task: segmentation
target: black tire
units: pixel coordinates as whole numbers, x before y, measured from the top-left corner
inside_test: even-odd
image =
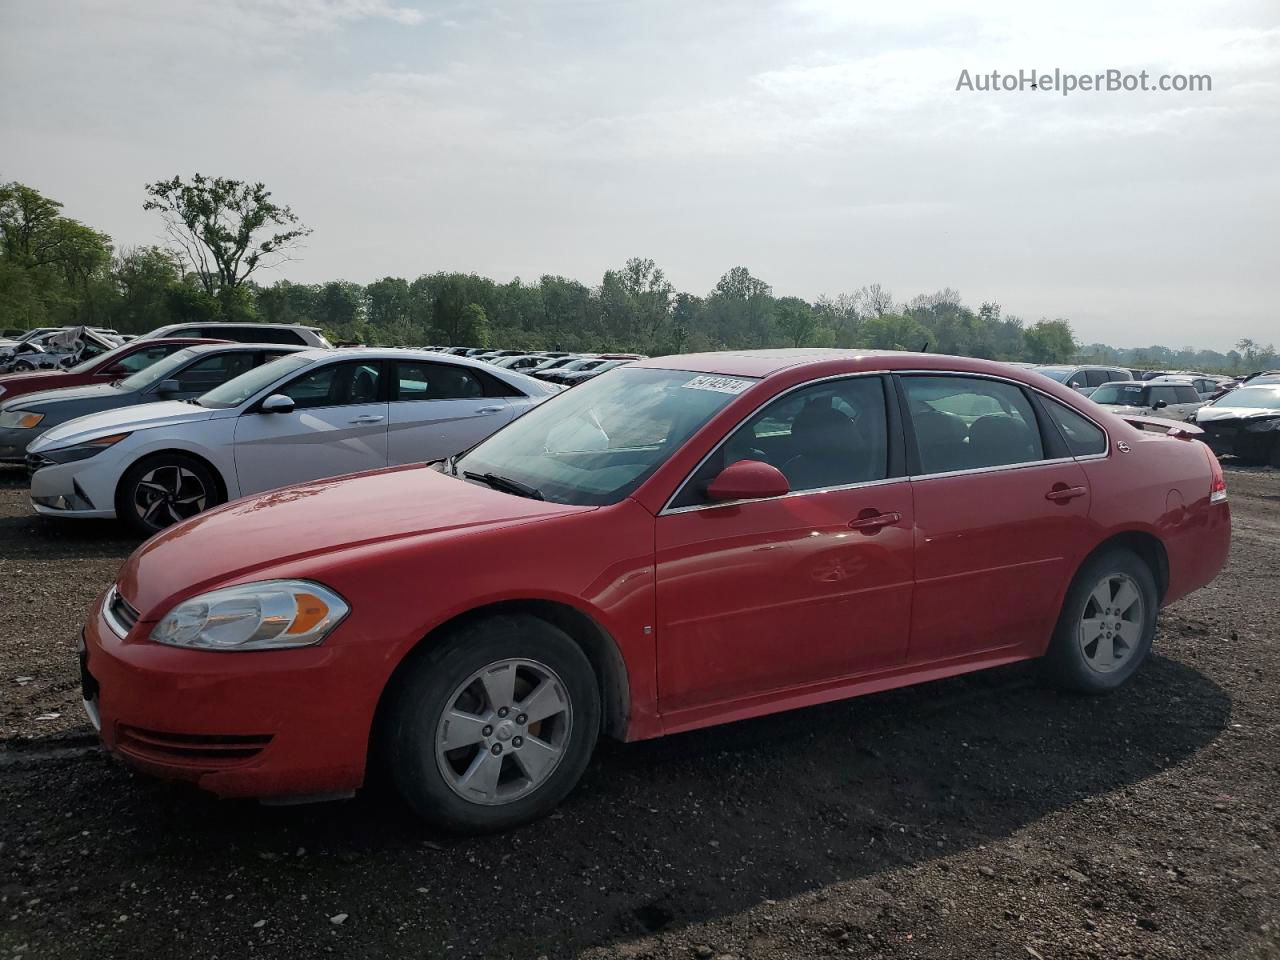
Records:
[[[35,365],[28,361],[24,360],[19,360],[14,363],[11,370],[16,373],[32,372],[36,370]]]
[[[529,615],[496,615],[461,627],[441,642],[412,655],[394,680],[380,732],[381,757],[397,790],[416,813],[428,821],[453,833],[476,834],[500,831],[541,817],[552,811],[576,785],[590,760],[601,726],[600,688],[590,663],[580,647],[562,629]],[[468,679],[488,668],[519,660],[545,667],[554,674],[568,703],[559,759],[542,781],[534,784],[513,745],[520,737],[506,741],[510,752],[499,760],[503,778],[514,772],[515,788],[528,790],[505,801],[475,802],[464,797],[446,776],[445,765],[455,764],[464,769],[501,744],[496,739],[507,731],[497,730],[481,741],[438,756],[437,748],[444,713],[456,705],[455,696]],[[467,713],[487,711],[487,704]]]
[[[140,460],[126,471],[117,487],[116,502],[116,516],[139,534],[149,537],[178,521],[208,509],[224,501],[218,479],[205,463],[193,457],[174,452],[157,454]],[[157,492],[146,487],[159,470],[162,482],[168,483],[169,471],[176,471],[179,492],[171,504],[157,503],[153,497]],[[143,511],[149,505],[151,509]]]
[[[1060,617],[1042,665],[1046,678],[1059,688],[1087,694],[1107,693],[1120,687],[1135,673],[1150,652],[1158,613],[1159,597],[1154,574],[1144,560],[1128,549],[1114,548],[1092,557],[1081,567],[1069,588]],[[1140,612],[1131,607],[1119,614],[1109,613],[1118,609],[1125,583],[1133,585],[1141,602]],[[1095,590],[1101,591],[1104,583],[1109,585],[1103,596],[1116,595],[1116,606],[1105,607],[1096,599]],[[1107,625],[1094,642],[1088,642],[1088,636],[1099,623]],[[1087,615],[1090,627],[1083,627]],[[1132,638],[1122,640],[1122,632]]]

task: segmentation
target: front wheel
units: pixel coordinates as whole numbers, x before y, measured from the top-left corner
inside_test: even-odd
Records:
[[[28,360],[18,360],[12,364],[12,372],[19,373],[32,372],[36,370],[36,366]]]
[[[116,508],[117,516],[139,533],[148,537],[165,528],[222,502],[220,488],[212,472],[204,463],[191,457],[173,453],[149,457],[132,466],[125,474],[118,486]]]
[[[484,619],[459,630],[440,644],[412,656],[395,683],[382,732],[384,756],[399,792],[417,813],[438,826],[460,833],[483,833],[505,829],[546,815],[573,789],[585,769],[599,733],[601,709],[596,677],[584,653],[567,634],[537,617],[504,615]]]
[[[1061,688],[1098,695],[1116,689],[1129,679],[1149,653],[1154,635],[1159,599],[1154,577],[1145,561],[1128,549],[1111,549],[1093,558],[1081,568],[1070,588],[1043,665],[1050,681]]]

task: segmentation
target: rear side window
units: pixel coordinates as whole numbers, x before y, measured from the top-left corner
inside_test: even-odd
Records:
[[[1043,459],[1043,447],[1037,420],[1029,400],[1020,388],[1004,382],[964,377],[934,376],[910,376],[902,378],[910,420],[914,432],[921,474],[933,474],[1030,462]]]
[[[1183,385],[1175,387],[1175,393],[1177,397],[1177,402],[1182,403],[1196,403],[1200,402],[1200,398],[1194,386],[1190,385]]]
[[[406,401],[471,399],[485,396],[484,385],[471,369],[447,364],[406,361],[399,361],[397,365],[398,400]]]
[[[1097,387],[1113,379],[1108,371],[1102,370],[1089,370],[1084,372],[1087,387]]]
[[[1102,454],[1106,452],[1107,446],[1106,435],[1102,429],[1066,405],[1047,397],[1042,397],[1041,401],[1049,417],[1060,431],[1070,453],[1076,457]]]
[[[1171,404],[1179,402],[1174,387],[1170,386],[1159,385],[1151,387],[1150,396],[1150,401],[1152,405],[1162,401],[1166,404]]]

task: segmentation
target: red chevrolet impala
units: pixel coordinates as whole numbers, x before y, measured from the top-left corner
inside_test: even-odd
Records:
[[[787,350],[664,357],[628,364],[547,402],[451,461],[313,482],[233,502],[170,528],[141,546],[94,609],[84,630],[83,680],[87,705],[108,747],[137,767],[224,795],[299,800],[348,795],[362,784],[371,758],[384,761],[408,802],[430,820],[460,831],[496,830],[548,812],[575,786],[601,733],[625,740],[643,739],[1038,657],[1056,684],[1097,694],[1128,681],[1149,653],[1159,608],[1210,582],[1226,560],[1231,525],[1223,475],[1192,427],[1165,433],[1140,429],[1036,373],[982,360],[904,353]]]

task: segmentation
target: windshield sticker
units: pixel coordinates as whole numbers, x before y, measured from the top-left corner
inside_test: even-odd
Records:
[[[753,381],[719,376],[702,375],[696,377],[682,385],[684,388],[734,394],[740,394],[752,386]]]

